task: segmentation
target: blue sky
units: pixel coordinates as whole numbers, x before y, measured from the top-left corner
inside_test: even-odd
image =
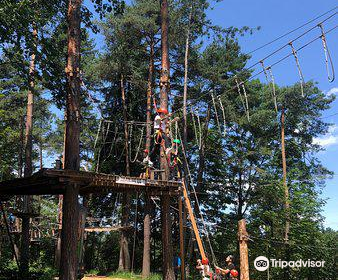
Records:
[[[234,26],[239,27],[248,26],[254,28],[260,26],[260,30],[239,38],[243,52],[249,52],[293,29],[326,12],[337,6],[336,0],[285,0],[281,1],[265,0],[225,0],[218,3],[213,3],[208,15],[214,24],[224,27]],[[337,175],[327,181],[327,185],[323,192],[322,197],[328,199],[327,203],[324,208],[325,226],[338,230],[338,188],[338,166],[336,162],[338,155],[338,100],[333,103],[332,109],[322,113],[326,121],[333,124],[328,134],[315,141],[323,145],[325,151],[319,153],[318,156],[324,164],[327,167]],[[298,53],[300,64],[305,80],[313,80],[318,82],[318,87],[328,94],[338,94],[338,78],[332,83],[328,82],[324,58],[324,54],[321,40],[318,40]],[[289,85],[300,81],[294,59],[291,57],[272,69],[277,85]],[[278,41],[264,48],[253,53],[249,65],[258,61],[268,54],[299,35],[333,13],[333,12]],[[338,28],[327,35],[327,41],[335,67],[337,66],[338,58],[337,48],[338,44]],[[320,29],[318,27],[294,43],[296,49],[320,35]],[[291,51],[289,47],[265,62],[266,67]],[[326,31],[337,25],[338,14],[323,24]],[[103,47],[102,36],[96,34],[94,38],[98,49]],[[85,5],[91,5],[89,0],[85,0]],[[261,74],[260,79],[265,82],[265,77]],[[261,71],[258,65],[255,71]]]

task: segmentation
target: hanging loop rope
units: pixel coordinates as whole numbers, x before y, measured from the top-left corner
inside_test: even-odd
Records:
[[[200,118],[199,114],[197,114],[197,119],[199,130],[199,143],[198,145],[200,149],[202,145],[202,130]]]
[[[269,80],[265,65],[264,66],[264,61],[262,60],[261,59],[260,63],[262,67],[266,80],[269,85]]]
[[[243,82],[239,82],[237,78],[235,78],[236,85],[237,89],[238,92],[243,106],[245,111],[246,116],[249,122],[250,122],[250,117],[248,104],[248,100],[246,90]],[[244,100],[241,92],[243,90]],[[241,89],[242,87],[242,90]]]
[[[335,71],[332,59],[330,52],[328,48],[325,32],[322,23],[321,23],[317,25],[321,30],[321,36],[323,47],[325,58],[326,69],[327,71],[328,80],[330,83],[334,81],[335,79]]]
[[[223,120],[224,129],[223,134],[225,137],[226,133],[226,123],[225,112],[224,107],[222,103],[221,97],[219,95],[218,97],[219,101],[222,112]]]
[[[221,127],[220,124],[218,114],[216,105],[214,95],[212,91],[211,94],[213,105],[215,112],[216,120],[218,128],[220,134],[222,135]]]
[[[292,41],[289,44],[292,50],[292,53],[295,59],[296,65],[297,67],[300,80],[300,84],[302,97],[304,97],[304,87],[305,81],[304,83],[304,78],[300,65],[297,52],[294,47]]]
[[[245,86],[243,82],[241,84],[243,90],[244,98],[245,96],[246,111],[248,121],[250,122],[249,106],[248,102],[248,98]]]
[[[275,81],[274,76],[272,72],[272,68],[269,66],[267,69],[269,73],[271,81],[272,88],[272,92],[274,103],[276,113],[278,113],[277,99],[276,92]]]
[[[135,157],[133,158],[135,159],[131,159],[131,149],[130,152],[130,161],[131,163],[135,163],[139,154],[143,141],[144,130],[144,126],[141,131],[140,141],[139,141]]]
[[[192,108],[191,109],[191,115],[193,124],[194,132],[196,140],[196,144],[199,146],[199,142],[197,132],[197,128],[195,120],[195,118]]]
[[[277,102],[275,86],[275,80],[272,71],[271,66],[265,67],[264,62],[265,61],[261,60],[260,63],[263,69],[263,71],[265,75],[267,83],[268,83],[271,90],[271,93],[273,100],[276,113],[278,112]]]

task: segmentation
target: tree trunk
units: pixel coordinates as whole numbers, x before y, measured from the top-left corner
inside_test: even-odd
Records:
[[[190,29],[192,14],[192,7],[189,9],[191,9],[189,15],[189,21],[187,31],[185,46],[184,70],[184,78],[183,99],[183,142],[185,149],[187,146],[187,101],[188,81],[188,61],[189,55],[190,35]]]
[[[238,221],[238,236],[239,240],[240,260],[240,280],[249,280],[249,269],[248,252],[248,248],[247,244],[248,238],[248,234],[246,230],[246,223],[244,219]]]
[[[121,90],[122,101],[123,107],[123,116],[124,126],[125,146],[126,154],[125,154],[126,174],[128,176],[130,176],[130,171],[129,152],[129,146],[128,142],[129,140],[128,129],[128,125],[127,120],[128,122],[127,112],[127,108],[125,91],[124,78],[123,74],[121,74],[120,84]]]
[[[20,142],[18,158],[18,177],[20,178],[22,177],[23,165],[23,156],[24,138],[23,134],[24,132],[24,116],[20,117],[19,129],[20,131]]]
[[[125,147],[126,155],[125,153],[126,171],[126,176],[130,176],[129,148],[129,140],[127,110],[126,97],[125,92],[124,77],[121,73],[120,87],[121,85],[121,92],[123,107],[124,132],[125,140]],[[130,271],[131,263],[129,249],[129,245],[127,231],[122,230],[120,238],[120,251],[119,264],[118,271]],[[128,226],[129,222],[130,200],[130,194],[123,194],[122,203],[122,226]]]
[[[43,145],[41,141],[39,144],[39,157],[40,165],[40,169],[43,169]]]
[[[130,271],[131,264],[131,260],[130,256],[129,249],[128,235],[126,230],[122,229],[120,239],[120,246],[119,265],[118,270],[121,271]],[[123,198],[122,205],[123,209],[122,210],[122,227],[127,227],[129,223],[130,200],[130,195],[128,194],[124,194],[122,200]]]
[[[150,246],[151,228],[151,217],[150,215],[151,201],[149,193],[145,193],[145,202],[144,225],[144,240],[143,255],[142,274],[142,278],[148,278],[150,275],[150,263],[151,255],[150,257],[151,250]],[[148,77],[147,98],[147,105],[146,120],[147,124],[146,131],[146,150],[150,151],[151,147],[151,134],[152,136],[151,126],[152,122],[151,117],[151,99],[153,90],[154,70],[154,39],[152,35],[150,45],[149,73]]]
[[[142,278],[148,278],[150,275],[150,261],[151,257],[150,254],[151,250],[150,246],[151,228],[151,219],[150,215],[151,211],[151,203],[150,196],[147,192],[145,195],[145,205],[144,226],[144,238],[143,257],[142,274]]]
[[[32,142],[33,120],[34,101],[35,75],[36,42],[37,38],[37,31],[35,26],[33,23],[33,30],[32,34],[33,38],[33,46],[31,52],[29,72],[29,82],[28,80],[29,87],[27,99],[26,129],[25,132],[25,158],[24,177],[28,177],[32,175],[33,170],[32,161],[32,148],[33,144]],[[29,277],[29,269],[30,247],[30,219],[29,215],[23,215],[22,222],[22,229],[21,252],[21,275],[24,279]],[[23,212],[27,214],[27,213],[31,212],[31,200],[30,196],[24,196],[23,201]]]
[[[162,58],[161,65],[162,67],[160,81],[160,108],[168,110],[168,96],[170,88],[169,80],[170,72],[169,52],[168,31],[169,25],[168,0],[161,0],[161,52]],[[173,267],[173,259],[172,236],[170,210],[170,196],[166,194],[162,196],[161,204],[162,208],[162,239],[163,261],[163,280],[171,280],[175,279]],[[165,150],[161,147],[161,152],[160,161],[161,169],[166,172],[162,172],[162,180],[169,180],[169,167],[166,158]]]
[[[81,10],[82,0],[69,0],[68,5],[68,52],[66,72],[67,76],[67,89],[66,112],[65,138],[64,155],[64,169],[76,170],[80,169],[80,103],[81,90],[80,73],[80,69],[81,19]],[[78,262],[77,257],[78,233],[79,211],[78,199],[79,187],[75,184],[68,184],[63,197],[63,211],[61,244],[60,280],[75,280],[77,277]]]

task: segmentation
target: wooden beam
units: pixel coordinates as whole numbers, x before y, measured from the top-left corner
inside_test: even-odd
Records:
[[[198,246],[202,259],[207,259],[205,253],[202,241],[198,230],[196,220],[192,209],[190,200],[188,196],[187,190],[185,184],[184,180],[182,183],[182,189],[185,202],[189,215],[191,222]]]
[[[185,257],[184,250],[184,235],[183,216],[183,206],[182,197],[179,197],[178,199],[179,211],[179,227],[180,245],[180,251],[181,265],[180,270],[181,268],[181,280],[184,280],[185,278],[185,264],[184,255]]]

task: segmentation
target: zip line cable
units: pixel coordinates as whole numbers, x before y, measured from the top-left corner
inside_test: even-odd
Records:
[[[279,36],[271,41],[266,43],[259,47],[248,52],[247,54],[251,54],[267,46],[272,44],[277,41],[291,34],[309,24],[324,16],[338,8],[338,6],[335,6],[335,7],[316,17],[297,27]]]
[[[322,24],[327,21],[333,17],[338,13],[336,11],[335,13],[326,18],[314,26],[309,29],[305,31],[294,39],[290,40],[290,42],[294,42],[298,40],[303,37],[309,33],[313,30],[316,29],[319,24]],[[288,43],[284,44],[283,45],[272,52],[258,61],[247,68],[247,70],[251,69],[260,63],[261,60],[265,60],[269,58],[282,50],[289,45],[289,41]]]

